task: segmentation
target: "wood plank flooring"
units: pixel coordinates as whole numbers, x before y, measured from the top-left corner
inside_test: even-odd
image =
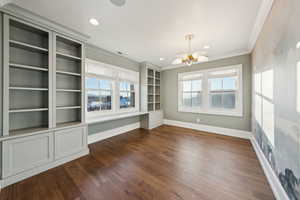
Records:
[[[150,131],[139,129],[130,132],[89,146],[91,151],[90,155],[81,158],[45,172],[3,189],[0,194],[0,200],[92,200],[185,200],[268,200],[275,199],[264,175],[250,142],[246,140],[206,133],[187,129],[165,125]]]

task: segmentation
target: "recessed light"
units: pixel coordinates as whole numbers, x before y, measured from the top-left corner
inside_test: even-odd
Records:
[[[92,18],[89,20],[90,24],[91,24],[95,26],[98,26],[99,24],[98,20],[94,18]]]
[[[203,48],[206,49],[210,49],[211,48],[210,45],[204,45]]]
[[[162,61],[165,59],[163,58],[158,59],[161,61]]]

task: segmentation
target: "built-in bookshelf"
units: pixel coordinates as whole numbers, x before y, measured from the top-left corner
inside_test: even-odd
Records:
[[[51,114],[49,112],[50,109],[49,102],[50,97],[49,92],[51,88],[49,66],[51,61],[50,46],[50,32],[15,19],[10,18],[4,21],[6,28],[4,32],[4,103],[5,101],[3,116],[4,121],[3,126],[3,136],[12,136],[20,132],[32,131],[33,129],[48,128],[51,126],[50,121]]]
[[[82,72],[83,64],[83,48],[81,43],[65,37],[59,35],[55,35],[56,41],[55,45],[56,53],[55,57],[56,71],[55,79],[56,91],[56,99],[55,122],[56,126],[64,126],[64,125],[80,123],[82,122],[83,113],[82,104],[83,99],[82,86],[82,80],[83,76]]]
[[[160,76],[161,78],[160,72],[150,68],[147,68],[147,91],[148,103],[147,108],[148,106],[148,111],[152,111],[159,110],[161,109],[160,102]]]
[[[81,36],[75,33],[70,33],[75,40],[59,34],[59,29],[49,25],[43,26],[43,22],[29,21],[5,13],[0,16],[2,22],[3,42],[1,61],[3,60],[3,92],[2,133],[0,137],[1,153],[1,182],[3,187],[24,179],[63,163],[90,153],[87,144],[87,126],[84,122],[84,112],[85,108],[84,101],[84,41]],[[64,31],[65,35],[70,32]]]
[[[84,53],[83,43],[58,34],[51,31],[13,17],[6,16],[4,22],[4,30],[3,39],[4,43],[3,50],[4,75],[3,84],[4,90],[3,113],[3,136],[7,137],[22,133],[23,134],[31,134],[36,131],[44,130],[48,130],[52,128],[83,123],[84,107],[84,90],[83,83],[84,72],[83,63]]]

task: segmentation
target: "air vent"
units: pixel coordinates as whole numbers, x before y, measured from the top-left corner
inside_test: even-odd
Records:
[[[116,6],[120,7],[125,5],[126,1],[127,0],[110,0],[112,4],[114,4]]]

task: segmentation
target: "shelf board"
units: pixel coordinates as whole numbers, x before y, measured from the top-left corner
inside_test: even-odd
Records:
[[[38,67],[27,65],[18,64],[14,63],[9,63],[9,65],[10,67],[19,68],[33,70],[44,71],[48,71],[48,69],[46,68]]]
[[[48,130],[48,127],[44,126],[46,127],[40,127],[26,128],[14,130],[9,131],[9,136],[18,136],[30,134],[33,135],[31,134],[36,134],[40,132],[44,132]]]
[[[81,74],[77,73],[70,72],[62,71],[57,70],[56,73],[61,74],[68,75],[77,76],[81,76]]]
[[[81,106],[60,106],[55,108],[58,110],[62,110],[73,109],[81,109]]]
[[[58,123],[56,124],[56,128],[54,129],[60,129],[61,128],[68,127],[77,126],[83,124],[82,122],[78,121],[72,121],[74,122],[70,122]]]
[[[80,61],[81,59],[82,58],[74,56],[67,54],[65,54],[60,52],[56,52],[56,54],[57,56],[72,60]]]
[[[48,49],[40,47],[33,45],[18,41],[14,40],[9,40],[10,46],[11,46],[24,49],[27,50],[33,51],[36,52],[47,53],[48,51]]]
[[[30,112],[35,112],[44,111],[48,111],[48,108],[37,108],[33,109],[13,109],[9,110],[9,113],[15,113]]]
[[[21,90],[36,91],[48,91],[48,88],[39,88],[25,87],[9,87],[10,90]]]
[[[148,102],[148,104],[154,104],[154,102]]]
[[[83,92],[81,90],[77,90],[67,89],[56,89],[57,92],[79,92],[77,93]]]

